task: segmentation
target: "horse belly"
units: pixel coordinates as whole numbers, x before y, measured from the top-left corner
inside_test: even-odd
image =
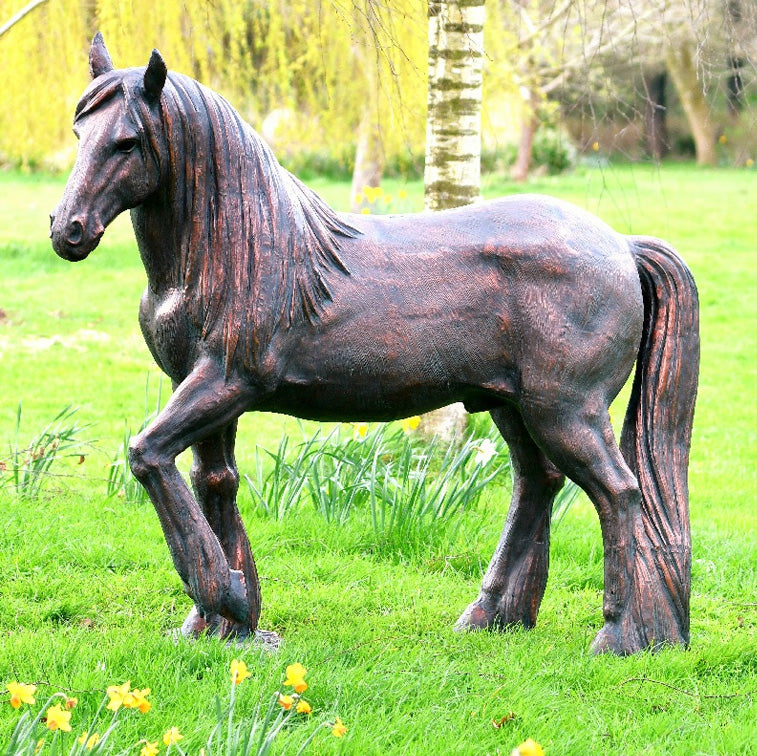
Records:
[[[507,319],[490,311],[475,318],[464,312],[450,312],[443,321],[432,315],[402,316],[382,310],[376,302],[337,327],[301,340],[290,358],[287,371],[276,392],[276,411],[319,420],[388,420],[420,413],[460,400],[474,406],[492,406],[516,394],[517,377],[508,352]]]

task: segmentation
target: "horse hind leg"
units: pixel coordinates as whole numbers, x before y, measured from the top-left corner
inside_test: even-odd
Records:
[[[256,618],[260,612],[260,596],[258,575],[247,535],[236,504],[239,479],[234,453],[237,424],[235,420],[221,431],[193,445],[193,464],[190,475],[195,496],[209,525],[221,544],[231,569],[242,574],[248,590],[248,598],[251,602],[251,612]],[[191,611],[182,626],[182,634],[195,637],[204,633],[224,638],[244,639],[250,635],[250,623],[243,623],[214,614],[201,615],[196,605]]]
[[[549,558],[550,517],[554,499],[564,483],[564,477],[544,455],[534,442],[515,408],[503,407],[492,411],[491,416],[509,446],[513,479],[512,498],[505,526],[484,578],[479,596],[465,611],[456,624],[456,629],[496,629],[520,625],[527,628],[534,627],[547,581]]]
[[[551,411],[536,410],[527,416],[529,430],[551,460],[569,477],[582,487],[592,501],[599,516],[604,546],[604,594],[603,607],[604,625],[591,644],[594,653],[610,652],[620,655],[634,653],[649,646],[644,625],[645,612],[653,611],[653,607],[639,609],[634,578],[634,565],[636,557],[635,535],[641,526],[641,494],[637,480],[625,462],[616,443],[605,405],[588,397],[583,407],[576,407],[568,403],[553,405]]]

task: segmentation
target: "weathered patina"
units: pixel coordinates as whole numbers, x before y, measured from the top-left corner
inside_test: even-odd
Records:
[[[71,261],[83,260],[97,245],[108,223],[128,208],[149,282],[140,306],[140,327],[157,364],[171,377],[175,390],[166,407],[131,443],[130,465],[155,505],[175,566],[196,606],[184,624],[185,632],[244,638],[257,629],[260,612],[259,582],[248,539],[235,502],[239,479],[233,452],[238,417],[254,409],[328,421],[393,420],[461,400],[471,412],[489,411],[511,449],[514,485],[508,518],[478,596],[458,620],[459,629],[534,625],[547,579],[551,506],[567,475],[585,490],[599,513],[604,545],[604,625],[594,640],[593,650],[624,654],[664,644],[689,641],[690,548],[687,469],[698,369],[698,306],[694,279],[678,255],[658,238],[619,235],[596,217],[570,204],[543,196],[519,195],[445,212],[381,217],[337,213],[277,163],[269,148],[224,99],[187,77],[170,72],[155,50],[146,67],[116,70],[99,34],[90,49],[91,82],[76,109],[75,129],[81,141],[77,161],[50,223],[56,253]],[[616,443],[607,408],[637,367],[620,446]],[[177,454],[193,447],[192,493],[174,465]]]

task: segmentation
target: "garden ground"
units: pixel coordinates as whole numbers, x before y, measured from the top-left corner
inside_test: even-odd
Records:
[[[597,165],[584,167],[565,177],[539,179],[525,188],[564,197],[600,215],[621,232],[659,235],[675,245],[690,265],[699,284],[702,322],[702,367],[690,472],[693,547],[692,646],[622,659],[589,656],[589,642],[601,624],[602,554],[597,519],[587,501],[577,500],[553,532],[549,583],[537,627],[529,632],[457,635],[451,629],[458,614],[474,596],[505,516],[508,480],[493,484],[454,535],[408,553],[393,554],[376,541],[367,516],[356,514],[343,525],[329,524],[307,506],[278,521],[262,515],[244,484],[239,499],[262,577],[263,627],[279,631],[286,640],[278,654],[227,647],[217,641],[176,642],[170,632],[190,610],[151,506],[106,494],[110,464],[123,446],[125,427],[136,430],[157,403],[160,379],[140,336],[136,313],[144,278],[127,219],[117,222],[88,261],[73,266],[55,257],[47,239],[47,215],[60,196],[64,179],[0,173],[0,361],[0,449],[27,442],[67,405],[77,406],[78,438],[90,443],[53,468],[36,500],[22,499],[4,473],[0,497],[0,681],[36,682],[38,703],[59,689],[80,699],[71,719],[82,725],[93,714],[107,685],[124,683],[151,688],[152,710],[143,716],[123,717],[112,742],[136,754],[139,739],[157,740],[172,725],[182,730],[184,751],[198,754],[215,722],[215,696],[227,697],[229,662],[241,656],[253,674],[238,691],[238,716],[278,688],[287,665],[299,661],[307,667],[312,714],[287,727],[276,741],[280,750],[293,749],[318,723],[340,716],[349,729],[339,740],[325,730],[311,744],[311,753],[390,754],[401,753],[504,754],[530,736],[552,754],[757,754],[757,410],[752,396],[757,382],[757,292],[754,173],[749,170]],[[314,430],[291,419],[255,413],[242,418],[237,456],[242,474],[254,470],[256,444],[274,451],[283,432],[296,441]],[[395,211],[417,209],[421,185],[388,184],[376,204]],[[336,206],[346,205],[349,186],[318,180],[310,184]],[[0,744],[4,744],[19,715],[0,695]],[[483,190],[488,197],[523,189],[490,176]]]

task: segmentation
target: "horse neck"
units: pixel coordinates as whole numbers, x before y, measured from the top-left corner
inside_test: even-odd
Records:
[[[137,243],[150,287],[155,293],[181,287],[183,283],[182,261],[176,231],[177,219],[166,193],[159,192],[141,205],[131,210],[131,217]]]

